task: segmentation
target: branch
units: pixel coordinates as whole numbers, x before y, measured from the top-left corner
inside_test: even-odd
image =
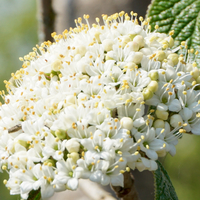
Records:
[[[116,200],[111,194],[107,192],[103,189],[97,184],[93,182],[92,182],[89,180],[79,180],[79,187],[80,189],[85,195],[91,199],[96,200]]]
[[[51,33],[55,31],[54,25],[55,19],[55,15],[56,15],[52,7],[52,0],[38,0],[38,13],[39,31],[39,41],[41,42],[51,40],[49,41],[53,41],[53,38],[51,37]]]
[[[125,172],[124,175],[124,186],[123,188],[119,186],[111,186],[111,187],[114,191],[115,192],[117,197],[121,198],[123,200],[139,200],[139,199],[136,189],[134,185],[134,179],[133,175],[129,172]]]

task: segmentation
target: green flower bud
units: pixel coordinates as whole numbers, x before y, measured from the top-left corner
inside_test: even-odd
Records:
[[[137,34],[129,34],[130,40],[132,41],[136,35]]]
[[[156,71],[152,72],[151,71],[148,75],[151,79],[152,80],[156,81],[157,79],[158,81],[159,75],[158,77],[158,72]]]
[[[43,162],[46,162],[48,166],[52,166],[55,167],[56,165],[56,161],[53,159],[48,159],[45,161]]]
[[[193,78],[196,79],[199,77],[199,70],[196,66],[195,69],[194,67],[192,71],[193,73]]]
[[[107,61],[108,60],[114,60],[114,58],[110,57],[106,54],[105,60]]]
[[[164,51],[160,50],[156,53],[156,57],[158,61],[162,62],[166,57],[166,55]]]
[[[60,129],[59,129],[55,131],[55,136],[59,138],[60,139],[66,139],[67,137],[67,131]]]
[[[147,88],[153,92],[156,92],[158,88],[158,84],[157,81],[151,81],[147,87]]]
[[[77,152],[73,152],[69,154],[68,153],[68,158],[71,158],[74,163],[76,163],[76,162],[79,158],[79,154]]]
[[[16,141],[21,145],[26,148],[28,148],[29,144],[28,145],[27,141],[21,140]]]
[[[58,144],[55,144],[53,147],[53,149],[57,151],[58,149]]]
[[[151,99],[153,96],[153,91],[147,88],[144,88],[142,92],[144,99],[145,100]]]
[[[200,75],[196,80],[197,83],[200,83]]]
[[[153,125],[155,129],[156,128],[165,128],[165,124],[163,120],[159,119],[158,119],[156,120],[155,120]]]
[[[55,134],[55,131],[51,130],[50,131],[53,136],[57,136]]]
[[[166,111],[156,110],[156,116],[161,119],[165,120],[169,119],[168,118],[169,113]]]
[[[175,53],[170,53],[172,54],[169,54],[167,58],[170,62],[171,64],[172,62],[172,66],[174,66],[178,64],[179,60],[179,55]]]

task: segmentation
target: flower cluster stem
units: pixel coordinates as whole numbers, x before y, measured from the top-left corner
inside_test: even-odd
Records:
[[[124,175],[124,187],[116,186],[112,186],[111,184],[111,187],[114,191],[115,192],[117,197],[121,198],[121,200],[139,200],[139,197],[134,184],[134,179],[133,175],[129,172],[125,172]]]

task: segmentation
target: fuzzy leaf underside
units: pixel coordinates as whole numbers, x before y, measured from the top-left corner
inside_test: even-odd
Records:
[[[41,200],[41,194],[40,189],[36,190],[32,190],[29,194],[28,200]]]
[[[168,175],[166,171],[162,165],[159,161],[156,161],[158,166],[158,169],[154,172],[154,176],[155,192],[155,200],[178,200],[178,198],[176,194],[175,190]]]
[[[150,23],[153,32],[155,25],[159,25],[158,31],[164,33],[168,33],[172,30],[174,30],[173,38],[175,39],[175,46],[180,45],[181,41],[186,41],[189,49],[193,49],[200,52],[200,4],[200,0],[152,0],[152,2],[149,6],[147,13],[147,17],[151,19]],[[200,53],[196,57],[196,62],[200,64]],[[194,55],[190,55],[190,58],[194,59]],[[184,53],[183,51],[180,53]]]

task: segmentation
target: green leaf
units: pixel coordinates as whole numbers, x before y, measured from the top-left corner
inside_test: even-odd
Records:
[[[40,189],[36,190],[32,190],[29,194],[28,200],[41,200],[41,194]]]
[[[154,30],[155,25],[159,25],[158,31],[164,33],[169,33],[169,31],[174,30],[173,38],[175,39],[175,46],[180,45],[181,41],[186,41],[189,49],[193,49],[200,52],[200,0],[153,0],[149,7],[147,12],[147,16],[151,19],[150,24],[152,26],[152,30]],[[196,58],[196,62],[200,63],[200,54]],[[194,55],[189,55],[192,56],[194,59]]]
[[[158,169],[154,172],[154,176],[155,192],[155,200],[178,200],[178,198],[176,194],[175,190],[168,175],[166,171],[162,165],[159,161],[156,161],[158,166]]]

